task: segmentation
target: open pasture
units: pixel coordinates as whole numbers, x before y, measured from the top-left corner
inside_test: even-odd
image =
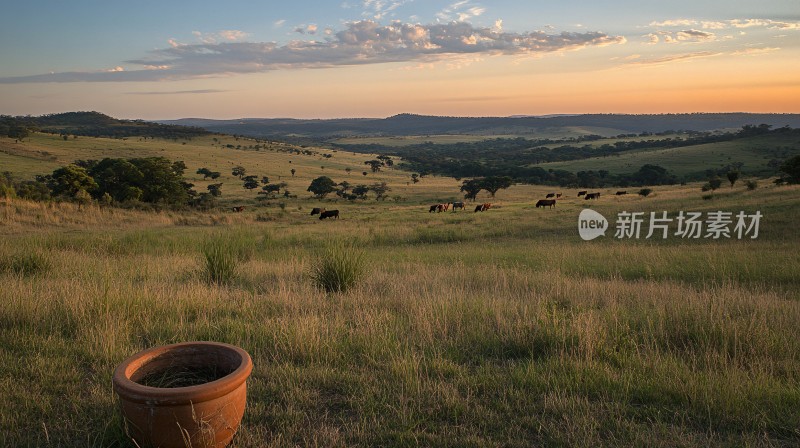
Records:
[[[0,430],[2,446],[127,446],[109,380],[114,367],[130,354],[152,345],[191,340],[219,340],[246,348],[255,362],[244,423],[234,447],[315,445],[604,446],[793,446],[800,443],[800,282],[796,224],[800,218],[800,188],[766,186],[753,190],[723,188],[704,201],[697,185],[655,188],[652,197],[616,196],[605,190],[598,201],[585,201],[568,189],[554,210],[536,209],[533,204],[554,188],[518,186],[499,192],[488,212],[427,213],[428,202],[457,196],[457,182],[436,177],[408,187],[398,177],[397,188],[427,188],[427,194],[394,201],[355,203],[293,199],[283,208],[254,201],[243,213],[150,212],[16,201],[0,202]],[[619,211],[761,211],[764,216],[757,240],[615,240],[610,235],[586,243],[577,236],[577,214],[588,204],[611,220]],[[363,251],[369,270],[352,291],[328,295],[313,286],[308,271],[328,244],[345,241]],[[209,284],[202,274],[201,247],[211,240],[222,240],[237,257],[237,276],[226,285]],[[312,206],[341,209],[342,219],[321,221],[307,214]]]

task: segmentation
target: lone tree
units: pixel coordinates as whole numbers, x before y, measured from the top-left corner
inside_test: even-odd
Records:
[[[375,159],[364,162],[365,165],[369,165],[373,173],[380,171],[381,167],[384,166],[384,162],[380,160],[373,160]]]
[[[788,177],[784,179],[787,183],[795,184],[800,183],[800,156],[796,156],[787,160],[781,165],[780,170],[788,176]]]
[[[256,175],[251,175],[250,176],[246,176],[242,178],[243,182],[243,187],[249,190],[251,190],[259,187],[259,182]]]
[[[328,194],[334,192],[336,189],[337,184],[330,178],[326,176],[321,176],[312,180],[312,181],[307,190],[312,193],[319,198],[324,198]]]
[[[207,188],[209,192],[212,196],[217,197],[221,196],[222,192],[221,191],[222,183],[217,183],[219,184],[212,184],[207,186]]]
[[[513,183],[512,178],[508,176],[491,176],[484,178],[481,182],[482,188],[489,192],[492,198],[494,198],[497,191],[501,189],[506,189],[510,187]]]
[[[411,176],[412,182],[415,184],[419,182],[420,181],[419,174],[415,173],[414,172]]]
[[[296,171],[297,170],[293,168],[290,171],[293,178],[295,175]]]
[[[376,193],[376,200],[385,200],[387,193],[391,190],[388,186],[386,182],[381,182],[377,183],[373,183],[368,189]]]
[[[463,181],[460,190],[462,192],[464,192],[465,199],[472,199],[472,201],[475,201],[478,194],[483,188],[482,183],[480,179],[468,179]]]
[[[212,172],[212,171],[207,168],[204,167],[197,170],[196,174],[200,174],[203,175],[204,180],[211,176]]]
[[[245,176],[246,172],[245,168],[241,166],[237,166],[232,169],[232,175],[237,176],[241,179]]]
[[[739,171],[732,170],[727,173],[727,177],[731,185],[732,189],[735,183],[738,179],[740,174]]]

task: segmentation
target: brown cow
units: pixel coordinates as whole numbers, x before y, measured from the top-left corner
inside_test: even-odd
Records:
[[[329,211],[324,211],[320,213],[320,218],[318,219],[323,220],[330,217],[338,219],[339,217],[339,211],[337,210],[331,210]]]
[[[562,197],[562,193],[557,193],[556,197],[557,199]]]
[[[578,197],[583,196],[587,194],[587,191],[579,191],[578,193]]]
[[[542,199],[544,200],[539,200],[536,204],[536,208],[550,206],[550,208],[556,207],[555,206],[557,201],[554,199]]]
[[[318,214],[320,214],[326,210],[325,208],[313,208],[311,211],[310,215],[312,216]]]
[[[466,209],[465,208],[465,206],[464,202],[454,202],[452,203],[453,211],[454,213],[456,209],[459,208],[462,210]]]
[[[475,212],[482,212],[488,210],[491,206],[491,204],[489,203],[484,203],[475,207]]]
[[[233,208],[232,206],[232,211],[238,213],[244,211],[245,207],[246,206],[234,206]]]

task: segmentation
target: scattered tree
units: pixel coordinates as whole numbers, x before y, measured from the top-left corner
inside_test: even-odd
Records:
[[[388,192],[391,190],[388,186],[386,182],[381,182],[375,183],[368,188],[376,194],[376,200],[384,200]]]
[[[732,189],[735,183],[738,179],[740,174],[739,171],[734,170],[727,172],[727,177],[731,185]]]
[[[47,176],[47,184],[53,196],[61,196],[71,198],[75,197],[79,190],[83,190],[87,192],[94,191],[98,186],[94,179],[88,173],[85,168],[79,167],[73,164],[55,170],[50,176]]]
[[[717,189],[721,186],[722,182],[720,178],[715,176],[715,177],[710,178],[708,182],[708,185],[712,191],[716,190]]]
[[[307,190],[308,191],[313,193],[316,197],[320,198],[324,198],[328,194],[335,191],[336,184],[333,180],[326,176],[321,176],[312,180],[312,181]]]
[[[510,187],[513,183],[512,178],[508,176],[491,176],[485,178],[480,181],[482,188],[489,192],[492,198],[494,198],[497,191],[501,189],[506,189]]]
[[[242,178],[243,182],[243,187],[249,190],[251,190],[259,187],[259,182],[256,175],[251,175],[249,176],[245,176]]]
[[[415,173],[414,172],[411,176],[412,182],[415,184],[419,182],[420,181],[419,174]]]
[[[245,176],[246,172],[245,168],[241,166],[237,166],[232,169],[232,175],[237,176],[241,179]]]
[[[483,186],[480,179],[467,179],[462,182],[462,186],[460,187],[460,191],[465,193],[464,194],[465,199],[470,199],[473,201],[475,201],[478,194],[483,188]]]
[[[366,196],[370,190],[370,188],[366,185],[360,185],[362,184],[355,186],[352,190],[353,193],[357,198],[362,199],[366,199]]]
[[[381,167],[384,166],[384,162],[380,160],[369,160],[365,162],[364,163],[364,164],[369,165],[373,173],[380,171]]]
[[[788,176],[784,178],[787,183],[794,184],[800,183],[800,154],[787,160],[781,165],[780,170]]]
[[[290,171],[293,178],[295,175],[296,171],[293,167]]]
[[[212,184],[207,186],[207,188],[209,192],[212,196],[217,197],[221,196],[222,192],[221,191],[222,183],[218,183],[216,184]]]

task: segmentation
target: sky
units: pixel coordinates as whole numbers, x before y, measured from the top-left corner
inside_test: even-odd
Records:
[[[0,114],[33,115],[92,109],[119,118],[143,119],[277,117],[307,118],[384,117],[400,113],[458,116],[490,116],[605,113],[757,112],[800,113],[800,5],[797,0],[636,0],[587,1],[581,0],[471,0],[197,1],[28,0],[5,3],[0,41]]]

